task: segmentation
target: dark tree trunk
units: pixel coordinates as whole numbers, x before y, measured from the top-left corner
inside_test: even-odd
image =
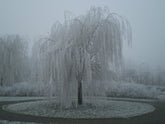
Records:
[[[80,81],[82,80],[78,81],[78,104],[81,105],[83,100],[82,95],[82,81]]]
[[[0,85],[3,86],[3,78],[1,78],[1,82]]]

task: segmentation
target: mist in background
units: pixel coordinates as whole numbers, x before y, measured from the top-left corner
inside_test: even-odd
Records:
[[[165,69],[165,54],[164,56],[165,51],[164,47],[165,47],[165,14],[164,15],[165,7],[165,0],[144,0],[146,1],[140,0],[136,1],[128,0],[85,0],[81,1],[75,0],[64,1],[64,0],[59,1],[55,0],[26,0],[28,1],[22,0],[0,0],[0,35],[9,34],[19,34],[31,40],[28,41],[33,41],[39,37],[43,35],[49,34],[50,29],[53,24],[57,21],[64,22],[64,13],[69,10],[73,15],[77,16],[82,14],[86,12],[92,6],[106,6],[113,12],[117,13],[122,16],[126,18],[130,23],[132,27],[132,31],[133,37],[132,47],[127,47],[126,41],[124,44],[125,47],[124,52],[126,63],[129,64],[134,63],[138,65],[146,65],[150,68],[157,69],[157,68],[161,69]]]

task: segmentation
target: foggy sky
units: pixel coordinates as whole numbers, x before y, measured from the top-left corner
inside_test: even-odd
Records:
[[[128,62],[132,61],[138,64],[144,63],[147,65],[152,66],[157,68],[158,66],[165,69],[165,13],[164,15],[165,9],[165,0],[80,0],[58,0],[60,1],[54,0],[0,0],[0,35],[9,34],[19,34],[28,37],[32,39],[42,35],[48,34],[52,25],[58,20],[62,22],[64,19],[64,13],[66,10],[71,11],[74,15],[78,15],[83,14],[88,10],[89,10],[90,6],[108,6],[111,11],[119,14],[127,18],[130,23],[132,27],[133,39],[132,47],[124,49],[124,53],[125,57],[128,61]]]

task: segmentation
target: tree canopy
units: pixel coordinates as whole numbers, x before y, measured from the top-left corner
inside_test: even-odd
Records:
[[[42,71],[40,73],[42,80],[49,83],[54,89],[54,93],[58,96],[60,104],[64,105],[69,105],[68,102],[72,102],[70,97],[77,97],[78,88],[81,83],[83,91],[81,95],[95,95],[95,93],[99,94],[104,92],[104,81],[109,77],[108,73],[111,71],[113,72],[122,65],[122,53],[123,41],[131,42],[131,28],[127,20],[115,13],[111,13],[107,8],[93,7],[85,14],[77,17],[71,17],[66,14],[64,23],[56,22],[52,27],[50,36],[41,40],[40,42],[40,46],[38,50],[40,58]],[[98,92],[95,90],[101,90]]]

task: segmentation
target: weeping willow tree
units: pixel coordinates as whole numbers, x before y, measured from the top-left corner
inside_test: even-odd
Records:
[[[64,23],[56,22],[52,27],[50,36],[46,38],[42,43],[40,49],[40,60],[42,63],[42,69],[43,67],[42,76],[44,81],[49,83],[49,84],[53,89],[54,94],[57,95],[57,98],[61,106],[65,106],[66,107],[72,104],[72,98],[76,96],[78,100],[76,104],[83,104],[83,96],[88,96],[97,95],[100,93],[104,92],[104,81],[109,78],[108,72],[115,68],[119,68],[122,64],[122,57],[123,59],[122,50],[122,45],[124,40],[131,42],[131,28],[127,20],[115,13],[111,13],[108,9],[97,7],[93,7],[84,15],[80,16],[71,18],[66,16]]]

